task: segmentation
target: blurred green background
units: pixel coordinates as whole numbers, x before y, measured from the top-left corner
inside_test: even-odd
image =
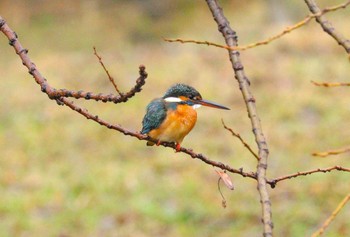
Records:
[[[0,230],[1,236],[255,236],[261,236],[260,207],[255,181],[231,174],[235,187],[234,192],[222,187],[227,202],[226,210],[221,205],[221,198],[217,188],[217,176],[212,167],[163,147],[147,147],[144,142],[107,129],[48,99],[24,68],[3,34],[0,38]],[[197,88],[205,98],[231,107],[232,111],[221,111],[208,108],[200,108],[196,128],[184,139],[183,146],[205,154],[212,159],[249,171],[255,170],[256,162],[246,149],[221,126],[221,117],[256,150],[249,119],[229,62],[227,52],[218,48],[189,44],[185,45],[163,42],[162,37],[204,40],[224,43],[204,1],[171,0],[93,1],[24,1],[2,0],[0,4],[1,14],[18,34],[21,42],[40,71],[54,87],[97,92],[114,93],[113,88],[93,53],[92,47],[96,46],[106,65],[121,89],[128,90],[138,77],[138,65],[145,64],[149,76],[142,92],[125,104],[108,104],[80,100],[76,102],[101,118],[136,131],[140,130],[145,107],[151,99],[161,96],[168,87],[177,82],[187,83]],[[306,26],[268,45],[242,52],[242,58],[257,105],[270,150],[268,177],[272,178],[291,173],[335,165],[350,166],[349,154],[325,158],[313,158],[311,153],[350,145],[349,108],[349,88],[322,88],[313,86],[310,81],[350,82],[350,68],[346,53],[314,21]],[[349,174],[334,172],[328,174],[316,174],[279,183],[275,189],[270,190],[276,236],[308,236],[319,227],[349,190]],[[261,40],[279,32],[287,26],[304,18],[309,13],[303,1],[220,1],[231,24],[238,34],[240,45]],[[350,207],[346,206],[327,230],[326,236],[350,236]],[[326,15],[349,39],[350,8]],[[319,0],[320,7],[343,2]]]

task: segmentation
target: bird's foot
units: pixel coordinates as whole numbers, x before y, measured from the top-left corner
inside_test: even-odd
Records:
[[[159,146],[161,142],[159,139],[156,144],[156,146]]]
[[[176,143],[175,153],[176,152],[180,152],[181,148],[181,147],[180,143]]]

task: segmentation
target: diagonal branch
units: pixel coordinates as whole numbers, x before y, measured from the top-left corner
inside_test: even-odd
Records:
[[[350,199],[350,192],[338,205],[334,211],[333,211],[331,215],[323,224],[320,229],[313,233],[311,237],[316,237],[322,235],[325,230],[343,208],[345,205]]]
[[[308,7],[310,11],[311,12],[316,15],[316,20],[321,26],[323,30],[337,41],[339,45],[340,45],[345,49],[348,54],[350,54],[350,40],[345,38],[341,33],[336,30],[330,21],[325,18],[322,13],[322,10],[319,8],[314,0],[304,0]],[[339,5],[343,8],[350,4],[350,1],[347,1],[346,3]]]
[[[259,160],[259,157],[258,156],[252,149],[243,139],[240,135],[240,134],[235,132],[230,128],[225,125],[227,124],[225,124],[223,119],[222,118],[222,123],[225,129],[229,131],[232,135],[238,138],[244,146],[245,147],[246,147],[253,156],[258,160]]]
[[[94,47],[93,46],[94,54],[98,59],[100,64],[103,68],[107,75],[110,81],[119,95],[122,97],[124,96],[120,91],[114,80],[114,78],[112,77],[107,69],[104,64],[102,60],[102,58],[97,52],[96,47]]]
[[[112,124],[100,118],[96,115],[91,114],[87,110],[76,105],[63,95],[59,94],[56,89],[50,86],[45,78],[41,74],[34,63],[31,60],[28,55],[28,50],[24,49],[20,43],[16,34],[9,28],[4,19],[0,15],[0,30],[9,38],[11,47],[12,45],[16,52],[22,60],[23,65],[27,67],[37,83],[41,86],[41,90],[48,95],[50,99],[55,99],[60,105],[64,104],[73,110],[84,116],[85,118],[90,119],[110,129],[113,129],[123,134],[138,138],[140,140],[145,140],[157,143],[158,141],[151,138],[138,132],[134,132],[124,128],[121,126],[116,124]],[[181,147],[180,151],[189,155],[194,159],[199,159],[205,163],[229,172],[238,174],[244,177],[248,177],[252,179],[257,179],[256,173],[243,171],[243,168],[236,169],[220,162],[211,160],[201,153],[196,153],[192,150]],[[145,70],[145,66],[141,65],[139,68],[140,77],[137,79],[136,84],[130,91],[124,94],[126,99],[133,97],[135,93],[141,91],[141,87],[145,84],[145,79],[147,78],[147,74]],[[176,148],[174,143],[163,142],[159,145],[166,147]],[[107,97],[108,101],[112,101],[117,103],[126,101],[113,101],[112,98],[118,98],[112,95]],[[99,94],[97,99],[103,100],[104,96]],[[89,92],[89,99],[93,98],[94,94]],[[62,89],[64,92],[71,93],[69,90]],[[84,92],[77,92],[78,94],[83,95],[86,93]],[[78,98],[87,98],[82,96]],[[53,93],[56,96],[52,96]]]
[[[129,136],[135,137],[141,140],[150,141],[156,143],[159,141],[151,138],[146,135],[141,134],[137,132],[130,131],[117,124],[112,124],[100,118],[96,115],[91,114],[87,110],[76,105],[71,101],[66,98],[61,98],[62,103],[63,103],[73,110],[79,113],[88,119],[90,119],[98,123],[103,126],[107,127],[107,128],[115,130]],[[192,150],[181,147],[180,151],[191,156],[194,159],[198,159],[209,165],[220,168],[220,169],[225,170],[229,172],[238,174],[244,177],[248,177],[256,180],[256,173],[252,172],[243,172],[243,168],[235,169],[225,164],[211,160],[204,155],[199,153],[196,153]],[[176,145],[174,143],[162,142],[161,141],[160,145],[171,148],[176,149]]]
[[[245,74],[243,65],[240,58],[239,52],[235,50],[228,50],[230,60],[237,80],[248,111],[248,117],[250,118],[253,131],[259,152],[258,154],[259,158],[257,168],[257,174],[258,188],[262,210],[263,233],[265,237],[270,237],[273,235],[272,231],[273,227],[270,198],[267,190],[266,175],[268,154],[269,154],[267,143],[262,130],[259,117],[256,109],[255,100],[250,90],[250,83]],[[224,15],[222,9],[218,4],[218,0],[206,0],[208,6],[218,26],[218,29],[222,34],[225,39],[226,45],[230,47],[235,47],[238,45],[236,32],[230,27],[230,24]]]

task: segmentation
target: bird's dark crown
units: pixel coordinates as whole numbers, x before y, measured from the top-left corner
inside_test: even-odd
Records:
[[[189,98],[189,99],[200,100],[202,99],[201,95],[197,90],[190,86],[183,84],[175,84],[167,90],[167,91],[163,97],[164,99],[170,97],[178,97],[183,96]]]

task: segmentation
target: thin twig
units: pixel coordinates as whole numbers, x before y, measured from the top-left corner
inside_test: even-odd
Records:
[[[286,27],[283,31],[273,36],[267,38],[267,39],[253,43],[247,45],[231,47],[208,41],[200,41],[188,39],[189,40],[179,39],[180,38],[175,39],[171,39],[163,38],[165,41],[169,42],[190,43],[201,44],[205,45],[212,46],[229,50],[235,50],[242,51],[256,47],[262,45],[266,45],[275,40],[280,38],[286,34],[292,32],[292,31],[301,27],[309,22],[314,16],[309,15],[306,18],[299,22],[291,26]]]
[[[325,230],[343,208],[345,205],[350,199],[350,192],[338,205],[336,209],[332,212],[331,216],[324,222],[320,229],[319,229],[311,235],[313,236],[311,237],[317,237],[321,235],[322,235]]]
[[[329,20],[328,21],[324,15],[323,17],[323,12],[326,10],[322,10],[319,8],[314,0],[304,0],[308,7],[310,11],[311,12],[316,15],[315,16],[316,20],[321,26],[324,31],[336,40],[336,42],[344,48],[349,55],[350,53],[350,40],[345,38],[341,33],[337,31]],[[348,1],[344,3],[334,7],[327,11],[332,11],[340,8],[344,8],[348,6],[350,4],[350,0],[348,0]]]
[[[235,50],[228,50],[230,61],[240,88],[242,95],[244,99],[248,114],[251,122],[252,128],[259,151],[258,156],[260,158],[258,161],[256,174],[258,183],[257,188],[260,196],[260,200],[262,211],[263,235],[266,237],[272,237],[273,227],[271,205],[266,179],[267,161],[269,152],[266,139],[265,138],[262,129],[259,116],[258,117],[255,100],[250,90],[250,83],[248,78],[245,74],[243,65],[240,58],[239,52]],[[224,38],[227,46],[234,48],[238,45],[237,36],[236,32],[230,27],[230,24],[224,15],[222,9],[219,5],[217,0],[206,0],[208,6],[217,25],[219,30]]]
[[[107,75],[110,81],[113,85],[118,94],[122,97],[125,96],[119,91],[118,87],[115,82],[113,77],[112,77],[107,69],[104,64],[102,60],[102,58],[97,52],[96,47],[93,47],[94,53],[94,55],[98,58],[99,62],[103,68]]]
[[[324,82],[320,83],[318,82],[312,81],[310,82],[317,86],[330,87],[348,86],[350,86],[350,83],[333,82],[332,83],[330,82]]]
[[[328,7],[319,12],[315,14],[310,14],[302,20],[290,26],[288,26],[283,30],[279,33],[264,40],[263,40],[253,43],[247,45],[239,46],[235,46],[233,47],[216,43],[208,41],[204,41],[189,39],[179,39],[181,38],[173,39],[163,38],[164,41],[169,42],[190,43],[200,44],[203,45],[212,46],[229,50],[235,50],[242,51],[263,45],[266,45],[297,29],[305,25],[313,19],[321,16],[329,12],[335,11],[342,8],[346,8],[350,3],[350,1],[348,1],[348,2],[334,6],[330,7]]]
[[[318,168],[313,170],[302,172],[298,172],[293,174],[282,176],[281,177],[269,180],[268,181],[268,182],[272,188],[276,188],[275,187],[277,183],[285,180],[299,177],[304,176],[310,175],[316,173],[325,173],[337,170],[337,171],[350,172],[350,169],[339,166],[333,166],[335,167],[323,168]]]
[[[350,147],[346,147],[344,148],[333,150],[332,150],[321,152],[316,152],[312,153],[313,156],[322,157],[326,157],[332,155],[336,155],[348,152],[350,152]]]
[[[252,149],[243,139],[240,135],[239,133],[234,132],[231,128],[227,127],[225,123],[224,122],[223,118],[222,121],[221,119],[223,125],[225,129],[229,131],[232,135],[238,138],[241,142],[250,152],[258,161],[259,159],[258,155],[252,150]]]
[[[176,42],[184,44],[188,43],[192,43],[202,45],[212,46],[229,50],[242,50],[241,47],[237,46],[238,47],[231,47],[224,45],[208,41],[204,41],[188,39],[182,39],[178,38],[174,39],[164,38],[163,36],[163,39],[164,41],[172,43],[172,42]]]

